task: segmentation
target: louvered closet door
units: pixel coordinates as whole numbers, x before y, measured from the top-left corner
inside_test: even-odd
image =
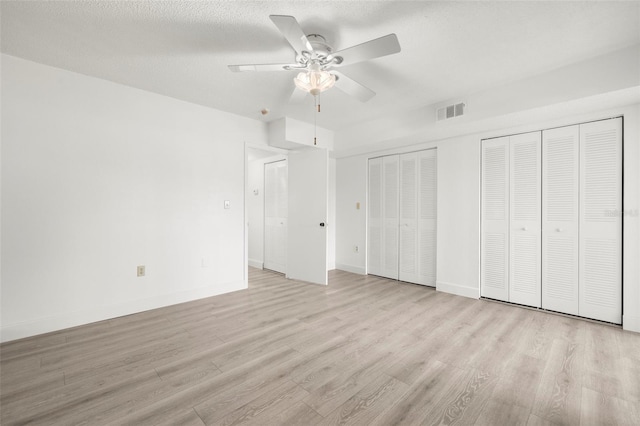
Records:
[[[509,137],[505,137],[482,141],[482,220],[481,296],[505,301],[509,300],[509,214]]]
[[[542,251],[542,307],[550,310],[577,315],[578,311],[578,205],[579,183],[579,126],[571,126],[543,131],[543,207],[542,211],[543,219],[542,236],[543,240]]]
[[[399,249],[398,245],[399,241],[398,235],[399,223],[399,155],[382,157],[383,173],[383,222],[382,245],[382,270],[380,275],[389,278],[398,279],[398,257]]]
[[[400,216],[399,225],[399,280],[416,283],[418,282],[418,223],[417,219],[418,209],[417,198],[418,200],[418,154],[414,153],[403,154],[399,156],[400,172],[400,194],[399,212]]]
[[[436,287],[436,251],[437,199],[437,149],[431,149],[416,153],[418,157],[419,181],[418,224],[418,279],[416,283]]]
[[[264,268],[283,273],[286,273],[287,244],[287,230],[288,202],[287,195],[288,193],[287,160],[264,164],[264,183],[265,187],[264,196],[265,209],[264,220],[265,229],[264,242]]]
[[[367,262],[368,273],[375,275],[383,275],[383,263],[382,259],[383,247],[383,217],[382,213],[383,205],[383,195],[382,186],[383,166],[382,158],[369,159],[368,194],[368,239]]]
[[[615,323],[621,323],[621,312],[622,216],[622,119],[618,118],[580,125],[580,185],[579,284],[579,315]]]
[[[515,303],[536,307],[540,307],[541,301],[540,293],[541,283],[541,138],[541,132],[533,132],[510,137],[510,232],[509,301]]]

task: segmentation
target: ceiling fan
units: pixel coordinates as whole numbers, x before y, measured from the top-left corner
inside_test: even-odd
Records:
[[[344,92],[364,102],[375,96],[375,92],[336,70],[341,67],[400,52],[401,49],[396,34],[391,34],[354,46],[334,52],[323,36],[318,34],[305,35],[295,17],[283,15],[270,15],[270,18],[296,52],[295,62],[280,64],[261,64],[229,65],[230,70],[235,72],[252,71],[300,71],[294,79],[295,85],[303,91],[298,93],[308,92],[315,96],[321,92],[330,88],[334,85]]]

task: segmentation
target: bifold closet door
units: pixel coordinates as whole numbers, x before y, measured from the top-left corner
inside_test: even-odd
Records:
[[[509,216],[509,136],[482,141],[482,238],[481,269],[481,296],[504,301],[509,301],[509,229],[510,225]]]
[[[367,239],[368,243],[367,256],[367,267],[368,273],[375,275],[382,275],[383,267],[383,247],[382,243],[383,237],[383,193],[382,189],[383,173],[382,157],[370,159],[368,166],[368,218]]]
[[[417,236],[418,240],[418,279],[416,283],[436,287],[437,234],[437,148],[417,152],[419,169],[418,176],[419,189],[418,196],[418,232]]]
[[[575,125],[543,131],[543,193],[542,214],[543,218],[542,235],[542,308],[575,315],[579,315],[578,304],[578,227],[579,207],[578,203],[579,189],[579,126]]]
[[[368,271],[372,274],[394,279],[398,279],[398,237],[399,201],[399,159],[398,155],[394,155],[369,160],[369,194],[368,255]]]
[[[617,118],[580,125],[580,217],[579,240],[579,315],[609,322],[621,323],[622,266],[622,118]]]
[[[541,131],[510,136],[510,198],[510,207],[509,218],[510,222],[509,269],[509,301],[515,303],[536,307],[540,307],[541,301]]]
[[[392,155],[369,160],[368,241],[368,273],[423,285],[435,286],[436,276],[436,224],[437,202],[437,149],[432,149],[399,155]]]
[[[286,273],[287,246],[288,190],[288,176],[287,160],[264,164],[264,268],[283,273]]]
[[[436,224],[437,202],[437,149],[429,149],[400,155],[400,209],[399,232],[399,280],[418,284],[436,286]]]
[[[399,280],[410,282],[418,282],[418,222],[417,218],[418,214],[418,158],[417,153],[413,153],[403,154],[399,156],[400,171],[399,238]]]

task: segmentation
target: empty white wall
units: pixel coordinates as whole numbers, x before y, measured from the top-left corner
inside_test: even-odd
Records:
[[[266,127],[260,122],[135,89],[4,55],[2,59],[2,226],[1,339],[8,340],[243,288],[247,286],[244,270],[244,142],[265,143]],[[136,265],[146,265],[146,277],[136,278]],[[223,200],[231,200],[231,209],[223,209]]]
[[[576,104],[520,113],[517,122],[530,121],[525,125],[509,127],[511,117],[507,116],[491,121],[502,125],[466,135],[432,141],[424,134],[425,143],[345,157],[337,158],[337,213],[338,229],[336,245],[336,262],[339,269],[365,274],[366,267],[366,240],[366,203],[359,212],[355,207],[355,202],[366,200],[367,158],[394,153],[400,153],[438,146],[438,160],[437,289],[470,297],[479,297],[480,225],[480,142],[483,138],[494,137],[574,124],[599,119],[624,115],[624,230],[623,291],[624,329],[640,331],[640,233],[640,140],[640,105],[622,106],[601,110],[594,109],[589,103],[580,102]],[[355,253],[353,248],[356,244],[361,247],[360,253]]]
[[[337,158],[336,167],[336,229],[336,269],[362,274],[366,274],[366,217],[367,205],[366,201],[367,185],[367,158],[364,156]],[[356,209],[359,201],[361,209]],[[359,249],[356,253],[355,249],[356,245]]]

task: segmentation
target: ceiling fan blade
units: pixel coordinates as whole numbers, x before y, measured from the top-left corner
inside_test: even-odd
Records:
[[[332,67],[344,66],[400,52],[401,50],[396,34],[391,34],[354,46],[329,54],[328,59],[343,58],[336,63],[332,64]]]
[[[294,16],[278,15],[270,15],[269,17],[278,28],[297,53],[300,54],[304,51],[311,53],[313,52],[313,48],[307,38]]]
[[[288,71],[294,69],[299,68],[299,64],[245,64],[243,65],[228,65],[229,69],[234,72],[255,71]]]
[[[352,96],[363,102],[367,101],[374,97],[377,94],[375,92],[352,79],[339,72],[333,71],[331,73],[337,76],[335,87],[339,89],[347,94]]]

